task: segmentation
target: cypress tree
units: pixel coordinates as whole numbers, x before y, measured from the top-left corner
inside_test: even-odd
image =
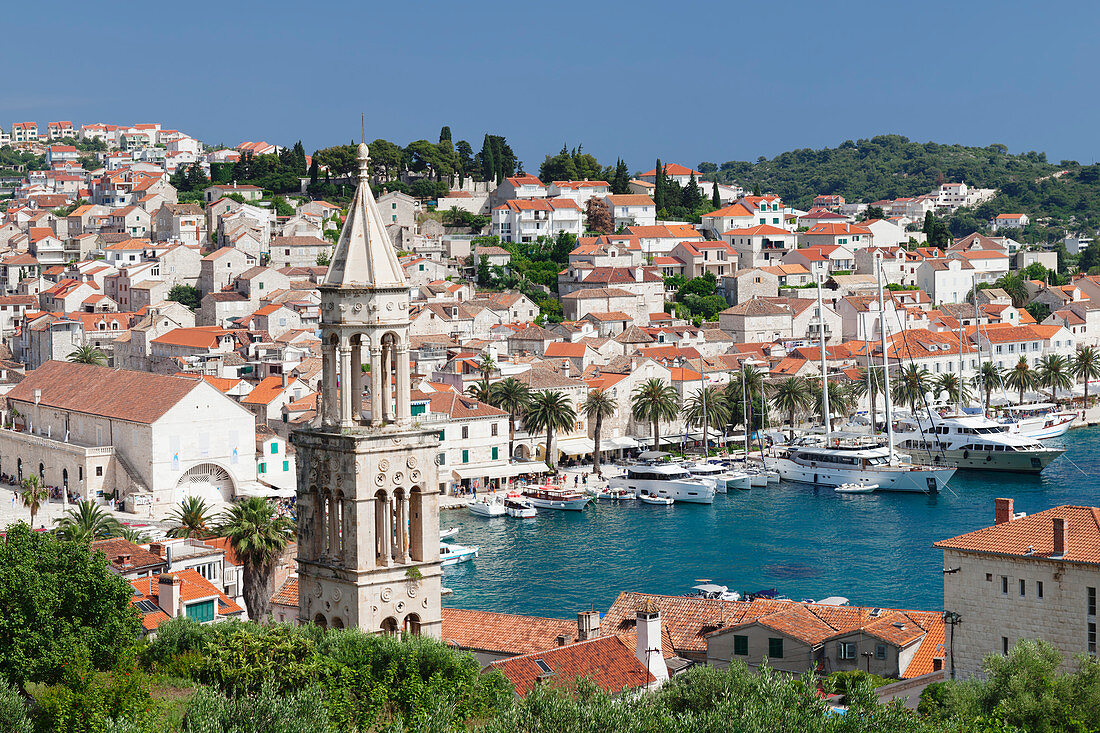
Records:
[[[443,143],[445,141],[452,141],[451,131],[449,126],[442,126],[439,137],[439,143]]]
[[[481,154],[482,160],[482,180],[487,181],[495,180],[497,169],[491,143],[490,137],[487,133],[484,138]]]
[[[666,185],[664,168],[660,158],[656,159],[655,175],[654,198],[657,211],[659,211],[664,208],[666,196]]]
[[[721,201],[719,189],[719,185],[717,181],[715,181],[713,186],[712,197],[711,202],[715,209],[721,209]]]
[[[616,194],[625,194],[629,192],[629,172],[625,161],[621,159],[617,159],[616,170],[612,184],[612,192]]]

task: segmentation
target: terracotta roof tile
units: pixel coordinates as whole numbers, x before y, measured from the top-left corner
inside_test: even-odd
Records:
[[[446,644],[470,650],[518,655],[541,651],[555,646],[558,636],[563,635],[571,642],[577,636],[577,625],[574,621],[537,617],[459,609],[444,608],[442,612],[442,628],[443,640]]]
[[[654,677],[637,658],[634,651],[616,636],[606,636],[495,662],[491,666],[504,674],[513,685],[518,696],[523,697],[543,678],[547,684],[567,685],[579,678],[588,678],[605,691],[612,694],[645,686],[655,681]],[[542,666],[548,667],[552,673],[546,673]]]
[[[1064,505],[974,531],[935,543],[934,547],[984,553],[1050,559],[1054,554],[1054,518],[1065,519],[1066,531],[1065,555],[1060,560],[1069,562],[1100,563],[1100,508],[1081,506]]]

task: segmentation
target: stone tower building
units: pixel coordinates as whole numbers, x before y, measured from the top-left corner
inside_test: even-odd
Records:
[[[438,432],[413,424],[410,407],[409,288],[368,184],[368,146],[359,145],[359,183],[324,282],[320,285],[323,373],[317,420],[291,437],[298,451],[298,551],[300,620],[336,628],[353,627],[369,632],[409,632],[441,637],[437,460]],[[365,373],[369,375],[369,406],[363,403]]]

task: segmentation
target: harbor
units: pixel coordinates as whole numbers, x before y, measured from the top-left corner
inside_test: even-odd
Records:
[[[565,618],[585,608],[606,608],[621,590],[683,595],[702,577],[743,593],[773,588],[789,598],[802,599],[844,596],[854,604],[937,609],[943,600],[942,553],[931,546],[935,541],[989,525],[994,497],[1014,497],[1016,510],[1031,513],[1062,504],[1095,504],[1100,488],[1100,427],[1073,429],[1058,441],[1067,451],[1038,476],[959,470],[939,494],[903,493],[838,494],[834,489],[786,482],[716,495],[712,504],[677,503],[667,507],[635,502],[594,501],[583,511],[541,511],[532,519],[476,517],[463,508],[443,513],[442,526],[458,529],[456,541],[481,548],[478,559],[447,569],[444,584],[454,592],[445,601],[450,606]]]

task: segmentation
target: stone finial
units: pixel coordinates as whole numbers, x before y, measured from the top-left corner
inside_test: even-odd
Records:
[[[368,146],[364,143],[360,143],[358,146],[358,157],[360,173],[360,178],[366,180],[369,176],[369,151]]]

